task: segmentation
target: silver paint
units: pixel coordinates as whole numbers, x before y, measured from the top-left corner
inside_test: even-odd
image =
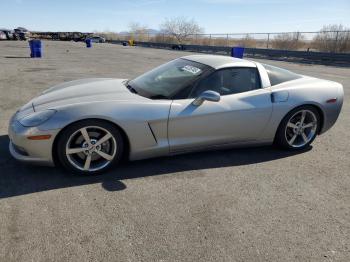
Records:
[[[130,146],[129,159],[134,160],[198,150],[249,145],[271,144],[280,123],[286,114],[296,107],[307,104],[317,106],[320,110],[324,119],[321,134],[333,126],[337,119],[343,103],[343,89],[341,84],[335,82],[304,76],[299,79],[271,86],[266,71],[261,64],[249,61],[222,56],[202,55],[194,55],[183,58],[206,64],[216,69],[231,67],[254,67],[258,69],[263,88],[243,93],[221,96],[219,101],[208,101],[204,99],[200,105],[193,105],[194,99],[164,100],[152,100],[130,92],[123,84],[124,79],[85,79],[65,83],[52,87],[25,105],[11,118],[9,127],[10,149],[13,156],[19,160],[47,165],[53,165],[53,145],[57,136],[62,129],[77,121],[85,119],[100,119],[112,122],[121,128],[127,135]],[[54,108],[58,112],[50,119],[39,126],[30,128],[23,127],[17,120],[33,112]],[[38,141],[26,139],[30,135],[43,135],[50,134],[51,139]],[[28,156],[20,155],[13,149],[14,144],[27,150]],[[337,98],[336,103],[325,103],[332,98]]]

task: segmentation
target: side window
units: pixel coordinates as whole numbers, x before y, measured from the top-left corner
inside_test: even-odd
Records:
[[[196,97],[203,92],[208,90],[212,90],[217,92],[221,95],[226,95],[240,93],[257,89],[261,88],[260,78],[257,68],[229,68],[216,71],[204,79],[201,80],[191,93],[190,97]]]

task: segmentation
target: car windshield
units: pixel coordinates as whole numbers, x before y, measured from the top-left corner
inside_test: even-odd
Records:
[[[168,99],[174,96],[184,88],[188,86],[200,77],[204,73],[212,69],[210,67],[203,64],[188,60],[184,59],[177,59],[170,62],[160,66],[140,76],[135,79],[128,82],[127,83],[128,88],[133,92],[137,93],[143,96],[154,99]]]

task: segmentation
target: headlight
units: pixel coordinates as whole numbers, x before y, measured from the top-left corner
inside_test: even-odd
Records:
[[[18,121],[24,126],[27,127],[32,127],[37,126],[43,123],[52,117],[56,112],[56,110],[46,110],[44,111],[36,112],[24,117]]]

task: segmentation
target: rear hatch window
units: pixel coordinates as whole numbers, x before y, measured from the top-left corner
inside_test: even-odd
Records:
[[[263,64],[263,65],[266,70],[270,80],[270,82],[272,86],[280,84],[284,82],[285,82],[298,79],[302,77],[302,76],[287,70],[269,65]]]

